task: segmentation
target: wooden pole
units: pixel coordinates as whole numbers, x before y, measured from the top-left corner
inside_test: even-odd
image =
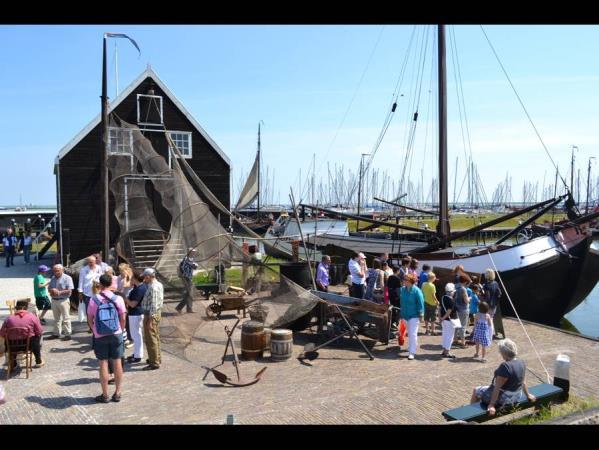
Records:
[[[103,35],[103,53],[102,76],[101,116],[102,124],[103,155],[101,169],[103,188],[103,238],[102,242],[103,254],[103,260],[108,261],[110,243],[109,238],[109,188],[108,181],[109,177],[108,170],[109,135],[108,126],[108,99],[107,94],[106,47],[106,34]]]

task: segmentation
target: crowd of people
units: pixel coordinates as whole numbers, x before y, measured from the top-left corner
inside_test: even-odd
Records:
[[[391,328],[394,338],[397,333],[399,321],[404,320],[408,341],[408,360],[414,360],[418,346],[418,333],[421,325],[424,325],[424,335],[439,335],[437,329],[440,324],[443,346],[442,357],[455,358],[450,352],[452,346],[466,349],[467,343],[474,344],[476,348],[475,358],[486,361],[486,354],[495,334],[493,320],[502,294],[492,269],[486,269],[484,276],[484,285],[479,283],[477,278],[466,273],[460,264],[453,269],[452,281],[447,283],[438,294],[438,279],[431,266],[424,263],[421,268],[418,260],[409,256],[402,257],[399,265],[394,265],[386,252],[373,260],[371,268],[367,267],[366,258],[363,253],[355,253],[348,263],[349,274],[348,278],[349,296],[374,302],[389,304],[393,307]],[[320,290],[328,290],[328,268],[330,264],[330,257],[325,255],[317,271],[317,285]]]
[[[440,324],[442,340],[442,358],[456,358],[450,351],[454,347],[465,349],[469,343],[475,346],[474,359],[485,362],[488,350],[494,338],[498,338],[493,321],[502,293],[493,270],[488,268],[483,275],[484,283],[479,283],[477,278],[466,273],[463,266],[459,265],[454,268],[451,275],[453,281],[447,282],[439,294],[437,289],[438,279],[431,266],[425,263],[419,269],[419,261],[409,256],[402,257],[399,265],[394,265],[386,252],[373,260],[372,266],[368,269],[365,254],[356,252],[348,262],[349,275],[347,281],[350,297],[392,305],[391,323],[392,338],[397,336],[400,321],[404,321],[408,340],[408,360],[414,360],[418,347],[418,336],[420,327],[424,322],[424,335],[438,336],[436,329]],[[536,398],[528,392],[525,380],[526,364],[517,357],[517,348],[515,343],[503,335],[503,340],[498,342],[498,350],[504,360],[497,369],[490,385],[476,387],[472,394],[471,403],[479,401],[485,403],[489,415],[495,415],[497,406],[518,401],[522,393],[532,402]],[[316,272],[316,286],[319,291],[328,292],[330,283],[329,273],[331,262],[330,256],[324,254]]]
[[[495,333],[493,320],[502,294],[492,269],[487,269],[484,274],[484,284],[467,274],[462,266],[456,266],[452,272],[453,281],[447,283],[438,295],[438,280],[433,268],[426,264],[419,268],[419,261],[408,256],[402,258],[399,265],[393,264],[386,253],[373,260],[372,267],[368,268],[364,253],[355,253],[348,263],[350,296],[392,306],[391,324],[392,338],[398,335],[400,321],[404,321],[408,342],[408,360],[414,360],[418,350],[419,328],[424,324],[424,335],[439,336],[436,330],[440,324],[442,340],[442,358],[456,358],[451,352],[452,347],[466,348],[467,343],[475,345],[476,352],[472,357],[484,362]],[[155,270],[149,267],[141,273],[134,272],[129,265],[123,263],[118,266],[118,277],[110,265],[103,262],[100,253],[86,257],[86,265],[80,270],[77,291],[80,307],[84,310],[95,356],[99,361],[99,376],[102,393],[94,399],[101,403],[121,401],[123,374],[126,365],[140,363],[144,357],[144,345],[148,356],[144,370],[157,370],[161,364],[159,327],[164,294],[163,286],[156,278]],[[9,338],[12,329],[25,329],[38,368],[45,366],[41,349],[46,313],[51,310],[54,317],[54,325],[49,339],[71,340],[72,330],[70,307],[70,299],[75,288],[72,277],[64,272],[62,264],[55,264],[49,279],[45,275],[51,269],[41,264],[32,282],[39,317],[28,311],[28,301],[18,301],[15,314],[6,319],[0,329],[0,337]],[[517,358],[516,344],[505,338],[498,347],[504,361],[496,371],[491,385],[477,387],[472,394],[472,402],[480,400],[488,404],[489,414],[494,414],[496,405],[512,401],[522,392],[532,400],[524,381],[525,363]],[[180,265],[179,275],[185,280],[186,294],[176,309],[180,314],[185,306],[191,313],[193,299],[191,293],[195,251],[190,249]],[[329,290],[331,257],[324,255],[317,269],[316,278],[317,289],[325,292]],[[114,394],[109,398],[108,385],[115,384]],[[132,347],[134,352],[125,359],[125,349]],[[11,361],[11,366],[16,366],[16,361]]]
[[[23,255],[24,264],[29,264],[31,260],[31,251],[33,242],[33,238],[30,231],[20,231],[17,237],[11,227],[8,227],[6,233],[3,234],[2,238],[2,242],[6,265],[6,267],[14,266],[14,258],[17,253],[21,252]]]
[[[94,254],[86,258],[86,265],[80,270],[77,291],[80,307],[84,312],[92,342],[92,348],[99,363],[100,382],[102,393],[94,399],[99,403],[119,402],[121,397],[123,374],[126,364],[141,363],[144,357],[144,343],[148,357],[142,370],[158,370],[162,362],[161,357],[159,329],[164,295],[163,285],[157,280],[155,269],[147,268],[141,273],[134,272],[128,264],[119,264],[117,276],[111,266],[102,261],[100,254]],[[52,267],[50,279],[45,276],[51,269],[41,264],[33,280],[34,295],[39,316],[28,311],[29,304],[28,300],[19,300],[16,305],[16,313],[5,320],[0,329],[0,334],[5,340],[17,338],[10,334],[18,331],[23,335],[18,338],[30,338],[30,347],[36,362],[34,368],[42,368],[45,364],[42,355],[42,336],[46,322],[45,316],[50,309],[55,319],[51,333],[46,339],[58,339],[69,341],[73,332],[70,299],[75,289],[72,277],[65,272],[61,263]],[[115,392],[109,397],[108,384],[115,384]],[[125,350],[133,346],[133,353],[125,359]],[[193,252],[187,255],[187,264],[193,264]],[[11,362],[11,367],[18,368],[16,360]]]

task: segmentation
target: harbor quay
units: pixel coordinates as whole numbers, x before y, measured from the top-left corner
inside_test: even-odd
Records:
[[[159,371],[141,371],[143,363],[126,366],[121,403],[98,404],[93,399],[100,391],[97,360],[91,348],[91,338],[85,323],[79,323],[73,314],[73,337],[72,341],[50,340],[43,342],[42,353],[46,366],[31,372],[27,380],[24,369],[6,381],[6,365],[0,371],[0,379],[6,394],[6,403],[0,406],[0,424],[225,424],[228,418],[237,424],[445,424],[442,412],[468,403],[474,386],[489,384],[501,359],[495,343],[491,346],[486,364],[473,359],[474,347],[454,350],[456,360],[441,359],[441,336],[420,335],[416,359],[408,361],[406,347],[400,352],[395,339],[387,345],[363,338],[376,359],[370,360],[355,340],[343,339],[339,343],[320,349],[318,359],[300,362],[297,358],[307,342],[316,342],[316,335],[308,330],[294,334],[293,356],[285,361],[273,362],[267,353],[256,361],[242,361],[239,367],[243,377],[251,379],[260,369],[267,367],[259,382],[251,386],[235,388],[222,385],[201,366],[215,366],[221,362],[226,341],[224,326],[232,327],[239,316],[228,310],[219,321],[203,321],[183,354],[173,354],[163,347],[163,361]],[[571,394],[582,397],[595,396],[599,390],[599,341],[549,327],[526,322],[524,326],[551,376],[557,354],[567,354],[571,361],[570,374]],[[0,321],[7,317],[6,299],[28,296],[35,265],[19,264],[9,269],[0,268],[1,292]],[[544,370],[518,321],[507,317],[504,321],[506,335],[518,344],[520,357],[526,361],[528,368],[526,379],[529,387],[547,381]],[[177,316],[174,311],[175,302],[166,300],[163,320],[185,320],[203,312],[209,302],[203,300],[192,315]],[[233,378],[236,373],[229,356],[218,369]],[[52,315],[48,313],[44,336],[48,336],[53,324]],[[241,331],[238,326],[232,336],[239,351]],[[495,423],[503,418],[497,418],[486,423]]]

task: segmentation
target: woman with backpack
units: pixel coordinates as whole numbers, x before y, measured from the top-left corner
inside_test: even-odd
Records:
[[[124,355],[123,331],[125,327],[126,307],[123,298],[113,293],[110,289],[112,282],[112,276],[104,274],[99,278],[100,292],[91,298],[87,310],[88,323],[93,333],[93,349],[100,366],[99,371],[102,394],[96,397],[94,401],[107,404],[110,400],[108,396],[108,386],[109,376],[108,361],[111,360],[115,377],[115,391],[112,397],[112,401],[119,402],[121,398],[121,387],[123,375],[122,359]]]

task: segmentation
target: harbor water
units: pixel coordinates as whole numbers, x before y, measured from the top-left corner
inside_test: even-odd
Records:
[[[564,317],[582,334],[593,337],[599,338],[599,282],[586,299],[576,308]],[[595,240],[592,245],[594,248],[599,249],[599,240]]]

